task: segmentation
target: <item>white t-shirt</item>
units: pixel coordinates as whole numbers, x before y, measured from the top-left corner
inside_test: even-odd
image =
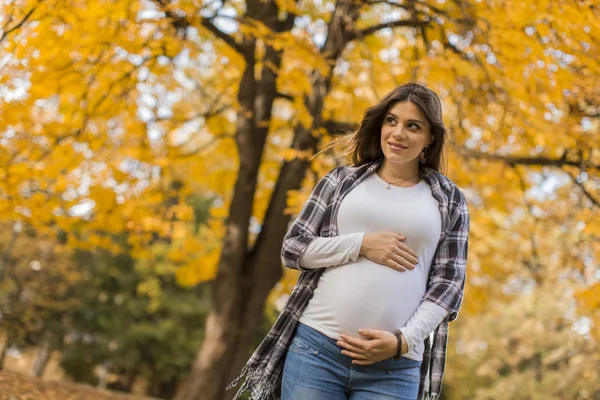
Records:
[[[393,331],[401,329],[408,343],[409,352],[403,356],[420,361],[424,350],[423,341],[448,314],[447,310],[432,302],[422,300],[425,293],[429,271],[441,234],[441,218],[437,202],[433,197],[429,186],[424,179],[413,187],[405,188],[392,186],[387,190],[385,182],[376,174],[372,174],[355,188],[343,199],[339,209],[337,220],[339,236],[330,238],[318,238],[311,243],[299,259],[300,265],[305,268],[327,268],[321,276],[313,296],[299,321],[338,341],[342,333],[358,337],[359,328]],[[374,262],[359,254],[364,233],[389,231],[398,233],[406,237],[405,243],[417,253],[419,261],[414,270],[401,272]]]

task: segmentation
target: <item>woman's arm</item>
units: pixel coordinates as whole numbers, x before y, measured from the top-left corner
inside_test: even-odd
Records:
[[[458,188],[453,196],[458,197],[454,202],[459,203],[455,206],[456,210],[453,214],[451,229],[439,245],[433,260],[427,286],[427,290],[424,296],[424,300],[428,300],[449,311],[448,321],[454,320],[457,316],[462,303],[466,274],[466,268],[468,249],[468,239],[470,224],[470,217],[466,200]]]
[[[449,313],[449,311],[438,305],[430,301],[423,301],[404,327],[400,328],[408,347],[408,352],[412,351],[419,343],[423,343],[426,338],[430,335]]]
[[[281,255],[283,266],[287,268],[301,270],[308,270],[298,265],[298,260],[310,243],[318,237],[324,215],[339,181],[339,171],[344,167],[338,167],[326,174],[316,185],[300,213],[285,236],[283,240]]]
[[[309,244],[298,260],[299,266],[306,269],[314,269],[323,268],[345,264],[351,261],[356,261],[360,253],[361,246],[363,239],[365,233],[355,233],[351,234],[343,235],[327,238],[321,237],[317,238]]]
[[[356,261],[359,256],[363,255],[372,261],[384,265],[401,272],[414,269],[418,261],[417,254],[403,242],[406,238],[398,233],[390,232],[376,232],[374,233],[357,233],[342,235],[337,237],[317,238],[311,242],[299,259],[299,266],[308,269],[323,268],[345,264],[351,261]]]
[[[359,329],[360,338],[344,334],[340,335],[342,339],[336,344],[343,349],[342,353],[353,358],[353,364],[368,365],[395,356],[398,350],[398,341],[394,333],[385,330]],[[402,342],[402,355],[413,350],[417,344],[424,341],[426,337],[430,335],[448,314],[448,311],[432,302],[423,301],[409,320],[406,326],[400,329],[404,340]]]

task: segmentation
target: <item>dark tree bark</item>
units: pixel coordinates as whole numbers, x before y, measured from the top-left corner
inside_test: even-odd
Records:
[[[20,224],[17,223],[13,226],[13,230],[10,241],[7,247],[4,251],[0,260],[0,284],[4,280],[5,272],[6,268],[8,267],[12,252],[15,246],[19,233],[21,230]]]
[[[12,345],[12,341],[10,337],[10,336],[7,335],[6,341],[0,354],[0,370],[1,372],[4,368],[4,363],[6,359],[6,356],[8,351]]]
[[[253,282],[251,293],[245,290],[244,282],[250,280],[248,274],[256,276],[249,265],[251,257],[248,248],[249,223],[252,212],[262,154],[266,140],[274,101],[277,95],[275,71],[267,66],[262,69],[259,79],[255,78],[255,57],[256,39],[244,36],[242,43],[236,46],[242,53],[246,61],[246,68],[243,74],[238,94],[238,102],[242,106],[237,116],[237,131],[235,137],[240,159],[239,172],[233,191],[226,231],[213,292],[213,307],[206,320],[206,336],[195,361],[190,377],[182,386],[176,397],[177,400],[207,399],[225,399],[225,388],[234,373],[237,354],[241,350],[245,355],[251,333],[256,327],[268,292],[281,277],[281,270],[270,277],[265,276]],[[247,16],[263,22],[275,32],[289,31],[293,27],[294,16],[290,15],[283,21],[277,20],[278,10],[274,1],[264,2],[252,0],[248,4]],[[278,69],[281,64],[282,53],[268,46],[264,60]],[[257,310],[251,318],[244,318],[247,304],[253,304],[252,309]]]
[[[37,350],[34,358],[31,372],[31,376],[36,377],[42,377],[49,360],[54,349],[50,342],[44,340],[40,345]]]

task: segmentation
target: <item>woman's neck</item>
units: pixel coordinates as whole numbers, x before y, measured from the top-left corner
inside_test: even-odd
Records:
[[[413,182],[417,183],[420,179],[419,174],[419,166],[417,163],[416,165],[404,166],[399,168],[392,165],[384,160],[379,170],[380,176],[389,182],[404,181],[409,182]]]

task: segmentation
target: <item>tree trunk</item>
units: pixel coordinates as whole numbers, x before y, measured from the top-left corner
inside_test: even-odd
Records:
[[[123,384],[123,391],[127,392],[131,392],[139,374],[139,372],[138,368],[134,368],[126,372],[125,377]]]
[[[98,382],[96,387],[100,389],[106,390],[107,389],[108,381],[108,377],[110,370],[110,361],[106,361],[100,366],[99,371]]]
[[[148,381],[148,385],[146,391],[146,395],[155,398],[168,399],[172,398],[175,392],[177,385],[178,381],[174,378],[172,378],[167,381],[157,372],[152,372]]]
[[[6,341],[0,354],[0,371],[2,371],[8,350],[12,347],[12,342],[11,338],[10,338],[7,333]]]
[[[46,367],[54,349],[50,342],[45,339],[37,350],[34,358],[32,367],[31,372],[31,377],[42,377],[44,373]]]
[[[254,81],[254,40],[248,38],[239,46],[247,63],[240,85],[238,99],[242,109],[238,114],[236,141],[240,159],[239,171],[229,210],[229,217],[213,291],[213,307],[206,320],[205,339],[197,356],[190,377],[182,384],[175,400],[218,400],[231,399],[236,391],[225,392],[225,388],[240,372],[242,367],[247,360],[250,340],[261,318],[267,296],[282,276],[280,257],[281,242],[289,224],[289,216],[284,216],[287,192],[299,188],[309,164],[306,160],[293,160],[284,164],[270,202],[261,231],[252,250],[248,250],[248,231],[259,168],[276,92],[275,73],[281,63],[281,54],[267,45],[265,59],[277,68],[263,67],[258,81]],[[358,16],[359,6],[350,1],[340,1],[330,23],[330,31],[323,50],[331,61],[331,71],[350,37],[347,29]],[[255,0],[247,2],[249,13],[260,11],[255,17],[275,31],[282,32],[292,28],[295,16],[290,13],[284,23],[277,20],[278,12],[275,2],[260,2]],[[304,100],[313,117],[313,129],[322,126],[322,105],[330,87],[331,73],[325,78],[315,71],[311,80],[314,86],[313,93]],[[317,140],[311,135],[311,129],[297,127],[292,147],[300,150],[317,149]]]
[[[177,386],[178,381],[173,378],[168,381],[157,380],[157,384],[153,389],[155,390],[151,393],[147,393],[147,395],[157,398],[162,399],[170,399],[174,396]]]
[[[207,319],[205,340],[195,362],[193,372],[176,399],[181,400],[216,400],[231,399],[236,391],[225,392],[225,388],[240,372],[248,357],[249,343],[260,321],[267,297],[275,284],[281,279],[282,271],[280,256],[281,242],[289,224],[290,216],[284,216],[287,192],[299,188],[309,163],[303,160],[293,160],[284,164],[269,205],[261,232],[252,251],[240,266],[240,276],[228,276],[224,274],[218,274],[215,286],[214,306]],[[316,148],[317,141],[308,130],[301,129],[297,133],[293,146],[299,148]],[[220,268],[231,271],[231,265],[220,264]],[[232,246],[223,246],[230,250]]]
[[[139,374],[139,370],[137,368],[129,369],[122,367],[111,371],[118,376],[118,379],[108,384],[107,388],[112,391],[117,391],[130,393],[132,390],[137,378]]]
[[[236,141],[240,161],[238,176],[234,187],[225,237],[214,284],[212,309],[206,320],[205,339],[195,361],[190,377],[181,387],[176,396],[176,400],[221,400],[225,398],[225,389],[234,370],[238,349],[247,349],[250,336],[257,324],[265,300],[269,290],[281,276],[281,271],[265,281],[272,282],[270,286],[257,282],[250,292],[244,289],[244,281],[251,278],[245,274],[249,270],[248,231],[258,179],[258,174],[276,93],[276,72],[281,63],[281,52],[267,46],[264,59],[277,68],[266,65],[261,71],[259,80],[255,80],[255,38],[246,38],[240,46],[247,64],[240,85],[238,98],[242,110],[238,113]],[[261,13],[260,19],[276,31],[290,30],[293,25],[293,16],[282,22],[277,19],[278,9],[274,2],[258,2],[248,9]],[[252,310],[259,310],[247,318],[245,309],[247,304],[252,304]]]
[[[13,230],[10,241],[0,260],[0,284],[4,280],[5,272],[10,260],[12,252],[15,246],[16,241],[20,231],[21,231],[22,227],[20,222],[16,222],[13,226]]]

